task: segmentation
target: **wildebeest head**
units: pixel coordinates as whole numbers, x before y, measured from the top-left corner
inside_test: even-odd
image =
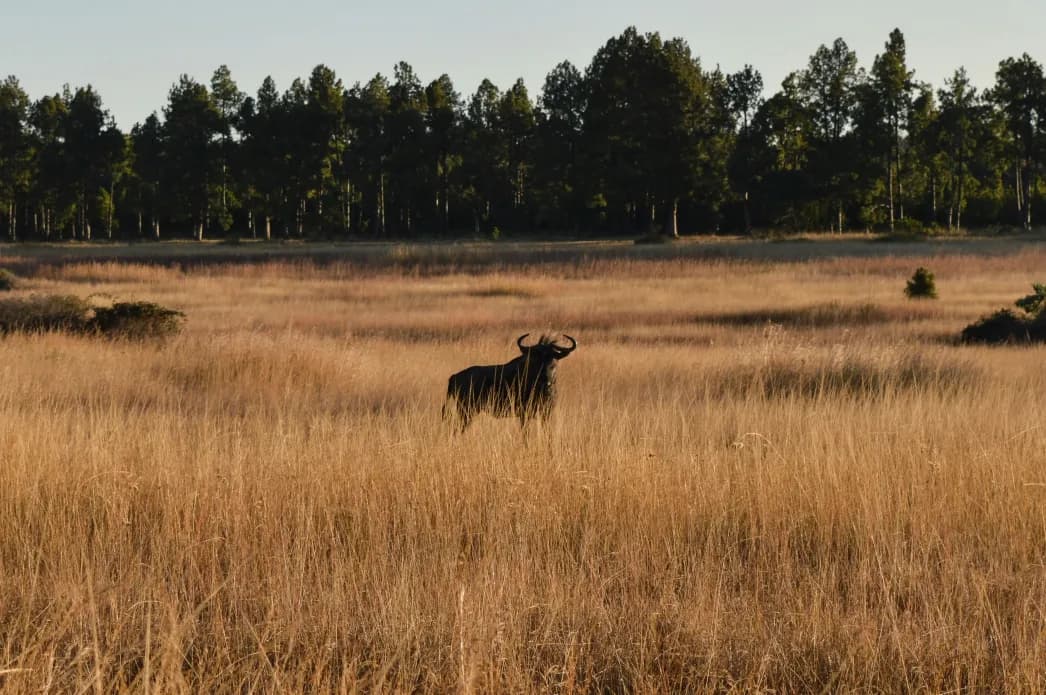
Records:
[[[531,334],[527,333],[517,338],[517,344],[523,357],[533,364],[546,365],[553,370],[557,361],[566,357],[576,348],[577,344],[573,338],[564,334],[564,338],[571,342],[570,348],[557,345],[549,335],[542,335],[536,344],[529,346],[524,346],[524,340]]]
[[[577,342],[571,336],[563,335],[570,342],[570,346],[561,346],[548,336],[543,336],[533,345],[523,345],[529,333],[516,339],[521,355],[503,365],[473,366],[451,376],[448,383],[447,399],[455,399],[463,430],[476,413],[486,411],[498,417],[517,416],[524,427],[528,419],[536,415],[544,419],[549,415],[555,400],[555,375],[557,362],[576,350]]]

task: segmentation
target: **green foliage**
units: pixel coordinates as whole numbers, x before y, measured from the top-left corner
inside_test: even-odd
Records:
[[[1034,316],[1039,315],[1046,304],[1046,284],[1033,283],[1034,292],[1016,301],[1015,305],[1023,310],[1028,314]]]
[[[628,29],[604,43],[584,70],[564,61],[549,73],[539,96],[519,80],[503,91],[487,79],[464,101],[447,74],[424,86],[410,65],[398,62],[392,76],[345,82],[322,64],[281,92],[268,77],[254,96],[245,96],[223,64],[205,85],[183,75],[169,90],[166,106],[122,133],[92,87],[70,87],[32,102],[13,76],[0,82],[0,233],[13,240],[89,239],[94,235],[211,237],[404,238],[502,229],[642,234],[654,220],[672,237],[680,231],[709,231],[889,229],[900,239],[920,239],[924,233],[1004,224],[1033,231],[1032,210],[1039,210],[1046,159],[1042,130],[1046,85],[1042,66],[1027,54],[1001,61],[992,87],[978,91],[961,68],[937,90],[915,78],[901,31],[892,31],[881,52],[863,67],[842,37],[822,46],[763,99],[762,75],[751,65],[730,76],[701,62],[683,39]]]
[[[682,38],[665,40],[657,33],[641,34],[631,26],[625,32],[607,42],[595,55],[586,75],[589,86],[589,97],[585,113],[583,145],[586,182],[600,182],[602,190],[591,191],[592,196],[602,193],[608,202],[609,223],[619,228],[644,228],[653,220],[663,224],[666,234],[676,236],[677,209],[682,201],[697,201],[716,209],[725,196],[730,143],[733,135],[726,79],[719,71],[705,71]]]
[[[895,222],[895,230],[899,232],[911,235],[928,236],[934,232],[933,228],[928,226],[918,219],[908,217]]]
[[[0,299],[0,334],[15,332],[33,333],[58,331],[101,336],[106,338],[139,340],[168,338],[179,332],[184,316],[182,312],[166,308],[151,302],[118,302],[109,307],[95,307],[88,301],[72,295],[36,295],[28,297]]]
[[[905,290],[905,295],[911,299],[934,299],[938,297],[934,274],[925,267],[919,267],[908,281]]]
[[[7,269],[0,269],[0,291],[10,291],[16,288],[19,282],[19,278],[14,273]]]

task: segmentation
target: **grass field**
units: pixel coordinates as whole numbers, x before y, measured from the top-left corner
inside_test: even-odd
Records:
[[[128,249],[3,248],[0,263],[25,277],[19,293],[62,293],[160,302],[189,316],[182,334],[164,345],[113,342],[58,334],[5,336],[0,346],[0,684],[2,692],[638,692],[809,691],[1046,692],[1046,348],[964,347],[953,342],[962,327],[1046,281],[1046,245],[1002,241],[894,245],[860,240],[771,243],[725,241],[640,249],[622,244],[367,246],[287,249],[142,245]],[[515,421],[482,417],[462,436],[439,417],[448,375],[468,365],[508,361],[518,334],[569,332],[580,345],[559,367],[559,403],[551,421],[522,435]],[[918,264],[936,272],[940,300],[912,302],[901,291]]]

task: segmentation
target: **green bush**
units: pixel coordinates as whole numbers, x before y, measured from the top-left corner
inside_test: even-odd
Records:
[[[1041,313],[1044,306],[1046,306],[1046,285],[1035,283],[1033,285],[1033,293],[1026,296],[1020,299],[1015,302],[1016,306],[1020,308],[1030,315],[1037,316]]]
[[[154,303],[146,302],[119,302],[110,307],[96,308],[88,328],[108,337],[138,340],[167,338],[178,333],[185,315],[179,311],[166,308]]]
[[[0,291],[11,291],[17,287],[19,279],[14,273],[6,269],[0,269]]]
[[[925,267],[919,267],[908,281],[905,290],[906,296],[912,299],[921,299],[926,298],[933,299],[938,297],[934,274]]]
[[[895,221],[894,229],[898,232],[915,235],[927,235],[930,230],[920,221],[914,218],[907,217]]]

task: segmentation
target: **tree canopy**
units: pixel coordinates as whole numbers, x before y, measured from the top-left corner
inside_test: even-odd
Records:
[[[961,66],[938,89],[920,80],[908,63],[905,37],[895,28],[866,68],[842,37],[815,48],[807,62],[769,91],[753,65],[728,75],[701,58],[685,40],[629,28],[606,42],[583,69],[565,61],[553,67],[536,95],[521,79],[502,87],[484,79],[472,94],[462,95],[446,73],[426,83],[410,64],[399,62],[388,75],[347,83],[325,64],[280,90],[270,77],[248,96],[223,64],[205,84],[183,74],[171,87],[165,104],[123,134],[90,84],[31,99],[13,75],[0,82],[0,227],[9,241],[109,238],[219,238],[227,236],[370,239],[493,234],[496,230],[591,235],[658,232],[668,234],[767,229],[817,230],[958,228],[964,226],[1010,225],[1031,228],[1046,192],[1046,74],[1027,53],[1000,61],[994,85],[975,88]]]

